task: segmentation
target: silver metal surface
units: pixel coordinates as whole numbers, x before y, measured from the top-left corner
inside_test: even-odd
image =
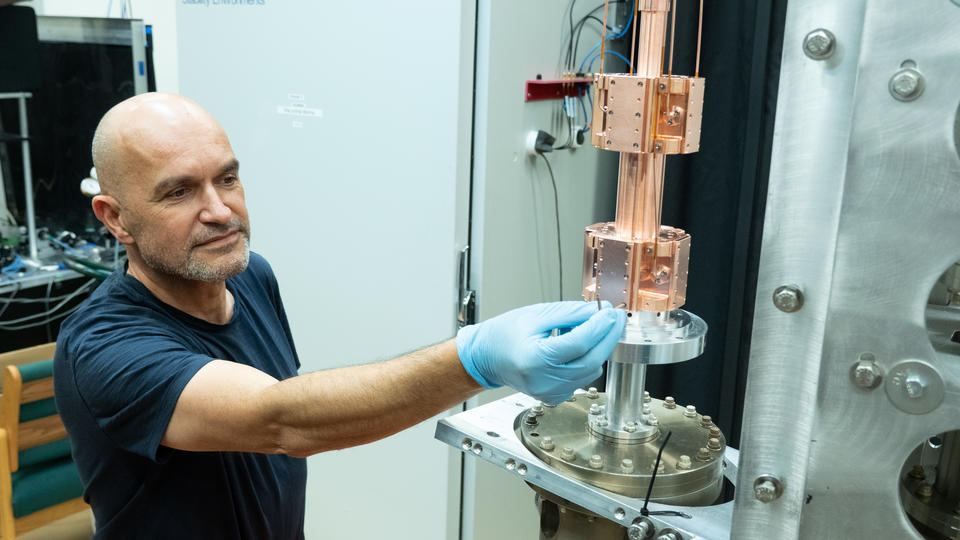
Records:
[[[835,48],[836,38],[829,30],[823,28],[819,28],[812,31],[805,36],[803,43],[803,50],[806,55],[812,59],[817,60],[823,60],[830,57],[833,53]]]
[[[134,19],[102,18],[46,16],[37,16],[37,32],[39,41],[57,42],[88,43],[110,45],[133,46],[135,42],[134,28],[131,24],[132,20],[138,22],[142,31],[142,21]]]
[[[667,364],[687,361],[702,354],[705,344],[707,325],[701,318],[684,310],[680,309],[659,314],[651,312],[639,311],[631,312],[621,340],[614,350],[610,362],[649,364]]]
[[[783,490],[783,486],[780,480],[774,476],[770,475],[762,475],[755,479],[753,485],[754,495],[757,500],[764,503],[769,503],[774,501],[782,495]]]
[[[22,162],[27,223],[28,251],[30,259],[37,261],[38,253],[34,197],[34,191],[32,181],[32,164],[30,154],[30,147],[27,109],[26,100],[32,96],[28,93],[22,93],[17,97],[18,105],[18,117],[21,139]]]
[[[953,39],[960,24],[960,9],[946,1],[911,4],[889,0],[795,0],[788,3],[784,43],[799,43],[810,29],[827,25],[837,37],[837,51],[826,61],[811,62],[798,47],[784,47],[759,274],[743,426],[740,483],[750,485],[760,474],[772,474],[783,481],[783,495],[772,503],[762,504],[751,491],[738,490],[731,535],[739,540],[815,538],[921,539],[902,507],[899,484],[903,463],[921,440],[956,428],[960,409],[960,366],[946,330],[933,332],[927,314],[948,315],[926,305],[929,292],[944,271],[960,259],[960,235],[941,233],[960,229],[960,161],[956,149],[960,40]],[[920,361],[936,369],[943,380],[944,400],[927,414],[905,414],[888,395],[895,366],[904,361]],[[851,391],[850,365],[864,350],[873,352],[884,375],[885,392]],[[926,82],[921,99],[904,103],[890,95],[889,80],[909,59],[916,63]],[[787,282],[802,286],[805,306],[798,313],[784,314],[769,301],[769,292]],[[922,401],[932,387],[904,376],[899,395],[919,394]]]
[[[132,66],[133,71],[134,93],[137,94],[146,93],[148,89],[147,67],[146,56],[146,37],[144,23],[140,20],[127,20],[130,26],[131,38]]]
[[[641,518],[642,499],[623,496],[590,485],[560,473],[541,461],[525,447],[513,431],[516,417],[520,412],[537,404],[535,399],[519,393],[441,420],[437,423],[436,438],[473,456],[485,460],[524,481],[571,501],[600,516],[626,526]],[[684,535],[685,540],[716,540],[729,538],[732,503],[698,507],[670,506],[651,502],[648,508],[653,515],[647,516],[658,530],[669,526]],[[724,475],[731,483],[736,477],[738,451],[727,447],[724,452]],[[681,512],[682,516],[655,514],[667,510]]]
[[[644,399],[644,385],[646,366],[642,364],[608,362],[607,370],[605,401],[602,414],[596,416],[605,418],[607,426],[598,426],[596,421],[591,422],[591,429],[608,436],[630,440],[648,440],[657,434],[657,423],[649,421],[655,418],[648,404]]]

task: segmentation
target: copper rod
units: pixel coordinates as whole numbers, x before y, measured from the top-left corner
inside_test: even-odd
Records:
[[[699,12],[698,31],[697,48],[695,70],[695,77],[699,77],[700,52],[701,48],[702,27],[703,11],[703,0],[700,0]]]
[[[676,0],[672,0],[671,15],[670,49],[670,54],[668,68],[668,78],[672,78],[672,68],[674,53],[674,47],[675,43],[674,39],[675,33],[676,9]]]
[[[605,48],[606,42],[606,38],[607,26],[608,14],[609,0],[605,0],[604,9],[604,16],[602,32],[601,48],[600,57],[601,57],[600,72],[602,75],[604,72]]]
[[[633,23],[631,43],[630,62],[628,68],[630,75],[634,75],[634,67],[636,64],[635,52],[637,41],[636,43],[637,28],[640,23],[640,13],[638,4],[635,0],[633,8],[634,11],[632,15]]]

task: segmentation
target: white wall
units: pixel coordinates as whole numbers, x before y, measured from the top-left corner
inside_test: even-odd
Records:
[[[127,17],[143,19],[145,24],[153,25],[154,47],[153,52],[157,87],[158,91],[175,93],[179,92],[178,67],[178,57],[176,35],[176,2],[172,0],[130,0]],[[90,17],[121,17],[121,0],[114,0],[108,15],[109,0],[33,0],[18,5],[32,6],[38,15]]]

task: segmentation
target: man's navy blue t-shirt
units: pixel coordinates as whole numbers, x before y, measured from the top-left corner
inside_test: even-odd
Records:
[[[62,326],[56,352],[54,372],[56,402],[71,439],[73,455],[85,486],[84,498],[93,508],[98,539],[169,538],[238,539],[303,539],[306,468],[305,460],[282,455],[230,452],[186,452],[160,445],[181,391],[198,370],[215,358],[252,366],[280,380],[296,376],[299,363],[275,278],[267,261],[253,253],[247,270],[225,283],[235,299],[233,318],[226,325],[215,325],[189,315],[158,300],[143,284],[123,272],[113,273]]]

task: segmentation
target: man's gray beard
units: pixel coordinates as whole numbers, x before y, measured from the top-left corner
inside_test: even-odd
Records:
[[[240,234],[244,234],[243,239],[244,247],[242,255],[238,255],[235,259],[219,266],[208,265],[201,261],[191,256],[191,249],[187,253],[187,259],[183,267],[174,267],[159,258],[154,258],[152,253],[141,251],[141,256],[148,266],[160,272],[186,280],[194,281],[219,282],[240,274],[247,268],[250,256],[249,239],[242,231]]]

